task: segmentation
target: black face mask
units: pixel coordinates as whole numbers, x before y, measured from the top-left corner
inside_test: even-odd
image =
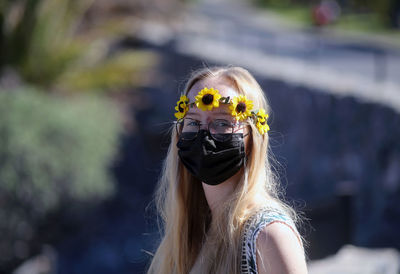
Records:
[[[210,137],[207,130],[200,130],[198,133],[196,138],[192,140],[185,140],[185,135],[189,135],[194,133],[182,133],[177,144],[178,149],[178,154],[182,162],[191,174],[203,182],[210,185],[217,185],[223,182],[237,173],[243,165],[245,160],[245,154],[243,137],[243,133],[236,133],[232,134],[231,139],[223,142],[217,141]]]

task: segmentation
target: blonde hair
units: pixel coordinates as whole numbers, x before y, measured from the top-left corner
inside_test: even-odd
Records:
[[[276,175],[272,172],[268,152],[269,134],[260,135],[254,123],[250,123],[250,151],[240,180],[232,195],[211,215],[201,183],[189,173],[179,160],[176,144],[178,140],[177,132],[172,129],[171,143],[166,157],[156,193],[155,200],[158,211],[162,221],[162,240],[152,260],[148,273],[189,273],[195,262],[203,245],[207,246],[204,259],[201,264],[201,273],[240,273],[241,249],[241,236],[244,222],[257,210],[265,206],[275,206],[285,211],[296,221],[296,213],[279,198],[278,184]],[[254,103],[254,109],[264,108],[268,114],[270,109],[263,91],[252,75],[246,69],[239,67],[227,66],[223,67],[202,68],[192,73],[185,86],[184,92],[185,96],[197,82],[209,78],[216,78],[225,81],[241,95],[244,95]]]

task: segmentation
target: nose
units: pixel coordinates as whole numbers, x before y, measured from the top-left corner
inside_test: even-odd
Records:
[[[207,118],[202,120],[201,123],[200,129],[208,130],[208,124],[209,124],[211,120],[208,116]]]
[[[201,123],[200,128],[202,130],[207,130],[208,128],[208,124],[206,121],[205,123]]]

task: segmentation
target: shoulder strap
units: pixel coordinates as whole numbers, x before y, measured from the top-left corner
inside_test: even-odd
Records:
[[[292,219],[286,214],[282,210],[275,208],[271,207],[267,207],[262,209],[258,211],[247,220],[244,226],[243,234],[242,239],[242,248],[241,273],[246,273],[257,274],[256,255],[256,243],[257,237],[259,233],[263,228],[272,223],[277,222],[283,223],[287,225],[291,228],[298,238],[301,244],[300,237],[298,233],[295,225]]]

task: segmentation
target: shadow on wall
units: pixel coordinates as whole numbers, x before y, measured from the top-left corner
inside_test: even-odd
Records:
[[[362,102],[352,97],[339,98],[329,94],[269,79],[264,79],[254,74],[269,98],[273,112],[271,116],[271,147],[278,161],[285,168],[281,182],[286,189],[288,199],[305,204],[305,208],[301,208],[310,220],[310,226],[305,221],[304,233],[310,244],[308,252],[310,259],[322,258],[337,251],[345,244],[351,244],[368,247],[394,247],[400,250],[400,238],[395,235],[400,225],[400,205],[396,204],[400,193],[400,170],[396,167],[400,160],[400,115],[386,106]],[[173,119],[173,106],[180,92],[183,88],[184,79],[190,71],[203,65],[201,60],[169,52],[163,69],[171,82],[167,85],[169,92],[152,93],[153,99],[157,97],[160,104],[156,106],[159,117],[155,118],[147,112],[145,125],[149,125],[151,121],[163,121]],[[165,142],[165,136],[158,135],[158,141],[153,134],[153,139],[145,137],[153,142],[146,147],[154,148]],[[219,64],[206,63],[210,66]],[[176,69],[171,69],[172,63]],[[151,136],[154,132],[146,134]]]
[[[400,175],[396,165],[400,159],[400,141],[399,115],[391,109],[378,105],[361,103],[352,98],[340,98],[280,82],[255,76],[269,96],[273,112],[271,116],[271,146],[276,157],[285,168],[283,182],[289,200],[304,201],[306,216],[311,219],[310,226],[305,225],[305,236],[310,242],[309,255],[310,259],[320,258],[333,253],[346,243],[364,246],[387,246],[400,248],[400,241],[396,235],[399,225],[400,206],[394,202],[399,198]],[[121,157],[114,170],[118,185],[117,196],[88,217],[87,225],[58,246],[59,254],[59,273],[141,273],[151,257],[142,250],[154,251],[158,238],[154,217],[146,208],[151,199],[168,144],[168,127],[174,119],[174,107],[190,71],[203,66],[203,61],[189,56],[177,54],[168,47],[154,48],[162,57],[159,73],[152,86],[140,90],[140,99],[145,107],[136,113],[138,134],[125,137],[120,148]],[[124,41],[128,44],[138,42]],[[208,66],[216,65],[208,62]]]
[[[309,255],[311,259],[324,257],[337,251],[345,243],[369,247],[393,247],[400,248],[400,238],[396,235],[400,225],[400,206],[397,202],[400,192],[400,170],[398,166],[400,159],[400,113],[384,106],[362,102],[350,97],[339,98],[326,93],[321,93],[300,87],[292,86],[278,81],[262,80],[261,84],[269,96],[273,111],[271,128],[279,138],[273,150],[286,167],[287,183],[287,192],[289,196],[306,202],[306,216],[311,219],[311,231],[306,233],[310,243]],[[276,132],[280,133],[284,136],[277,135]],[[274,146],[274,140],[270,143]]]

